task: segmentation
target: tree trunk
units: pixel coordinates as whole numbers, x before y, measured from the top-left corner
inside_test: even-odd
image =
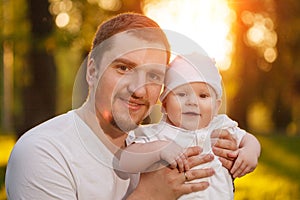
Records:
[[[29,18],[31,26],[31,45],[28,60],[28,67],[29,81],[23,89],[23,118],[17,133],[20,137],[25,131],[55,115],[56,105],[56,68],[53,54],[46,45],[46,41],[53,29],[53,22],[52,17],[48,10],[49,5],[48,0],[28,0],[29,14]]]

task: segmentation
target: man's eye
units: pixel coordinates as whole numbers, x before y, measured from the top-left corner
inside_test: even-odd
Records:
[[[163,81],[163,77],[162,76],[155,73],[149,73],[148,75],[149,79],[153,82],[162,83]]]
[[[187,94],[183,92],[180,92],[175,94],[180,97],[184,97],[188,95]]]
[[[117,65],[116,67],[118,71],[122,73],[129,72],[133,69],[132,68],[126,65],[125,65],[119,64],[121,65]]]
[[[119,69],[123,71],[129,71],[130,70],[129,67],[128,67],[124,65],[121,65],[117,67],[119,68]]]

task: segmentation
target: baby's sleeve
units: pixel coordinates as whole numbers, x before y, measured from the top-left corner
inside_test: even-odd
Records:
[[[232,134],[235,139],[237,143],[237,146],[239,146],[242,139],[246,134],[246,131],[242,129],[237,126],[233,127],[230,127],[226,129],[228,130],[230,134]]]
[[[128,136],[126,140],[127,145],[129,145],[133,143],[143,143],[150,142],[151,140],[147,133],[147,128],[145,127],[139,126],[139,127],[133,130],[128,133]]]

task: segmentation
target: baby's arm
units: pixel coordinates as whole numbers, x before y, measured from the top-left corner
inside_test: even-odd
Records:
[[[237,157],[236,161],[235,161],[233,166],[230,171],[231,175],[232,174],[233,178],[240,177],[241,177],[253,171],[256,167],[258,163],[258,159],[260,155],[261,149],[260,143],[259,142],[256,137],[251,134],[247,133],[246,134],[242,139],[238,150],[234,152],[231,156],[234,157],[238,156]]]
[[[176,168],[177,166],[180,172],[188,169],[187,159],[183,151],[185,151],[179,145],[171,141],[159,140],[154,142],[142,143],[133,143],[123,150],[120,156],[119,167],[123,170],[132,173],[144,172],[152,165],[160,160],[164,160],[169,163],[171,168]]]

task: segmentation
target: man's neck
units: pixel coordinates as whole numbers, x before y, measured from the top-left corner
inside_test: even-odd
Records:
[[[94,133],[109,150],[113,153],[114,153],[120,149],[125,147],[125,141],[127,137],[127,133],[124,132],[120,130],[113,126],[103,119],[98,119],[95,113],[92,109],[91,110],[87,104],[84,104],[83,106],[76,110],[76,112],[80,117],[91,129]]]

